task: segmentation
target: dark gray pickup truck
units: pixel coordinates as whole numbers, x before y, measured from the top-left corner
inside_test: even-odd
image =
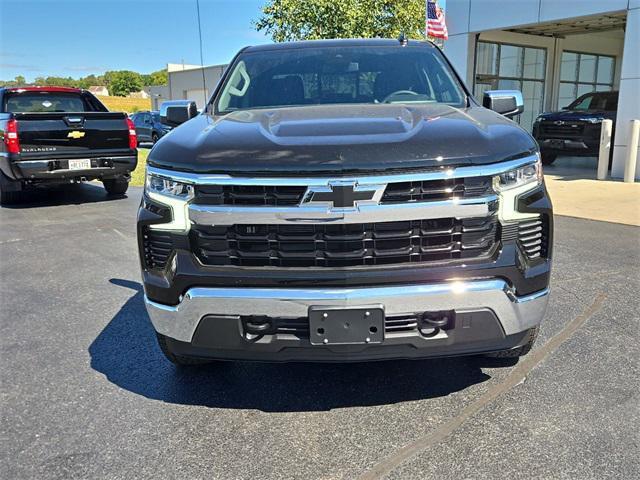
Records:
[[[430,43],[386,40],[345,40],[290,43],[245,48],[235,57],[201,115],[166,109],[162,123],[181,124],[158,142],[149,155],[145,190],[138,216],[138,236],[147,310],[165,356],[179,366],[216,360],[301,361],[339,362],[477,354],[516,358],[530,351],[547,306],[552,250],[552,210],[543,179],[537,142],[526,131],[504,116],[522,112],[522,95],[513,91],[486,92],[483,107],[476,102],[440,50]]]
[[[91,93],[80,89],[61,87],[23,87],[19,88],[0,88],[0,203],[4,205],[13,203],[20,191],[46,185],[77,182],[97,179],[102,181],[109,194],[122,194],[126,192],[131,172],[137,166],[137,143],[134,126],[125,113],[111,112]]]

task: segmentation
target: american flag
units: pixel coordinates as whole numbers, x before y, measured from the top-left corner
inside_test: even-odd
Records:
[[[441,8],[436,4],[435,0],[427,0],[427,10],[426,33],[428,38],[430,36],[436,38],[448,39],[448,32],[446,27],[444,14]]]

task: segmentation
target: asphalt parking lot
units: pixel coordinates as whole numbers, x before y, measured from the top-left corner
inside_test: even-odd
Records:
[[[360,478],[423,479],[498,478],[640,478],[639,434],[640,228],[557,216],[551,305],[534,351],[517,364],[507,365],[476,357],[338,365],[231,363],[188,371],[177,370],[161,356],[143,305],[134,228],[135,214],[141,190],[132,187],[127,198],[108,199],[99,185],[91,184],[35,195],[30,203],[0,210],[1,479],[136,478],[247,478],[348,479]]]

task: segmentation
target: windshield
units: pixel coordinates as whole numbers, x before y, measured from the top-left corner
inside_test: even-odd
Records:
[[[380,103],[442,103],[459,107],[466,106],[466,98],[463,90],[435,48],[419,47],[409,47],[399,48],[395,47],[363,47],[303,48],[253,52],[241,54],[234,64],[216,104],[217,114],[246,109],[312,105]]]
[[[606,94],[592,93],[579,98],[566,108],[581,111],[593,110],[614,111],[617,109],[617,102],[618,98],[617,94],[607,93]]]

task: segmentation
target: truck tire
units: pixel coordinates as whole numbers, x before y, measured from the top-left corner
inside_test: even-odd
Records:
[[[0,206],[6,206],[13,205],[17,202],[19,193],[11,191],[6,191],[0,187]]]
[[[177,366],[192,366],[209,364],[215,362],[215,360],[209,360],[204,358],[192,357],[177,354],[172,351],[166,336],[156,332],[158,344],[165,357],[172,363]]]
[[[120,178],[115,179],[107,179],[103,180],[103,185],[105,189],[109,195],[120,195],[125,194],[127,190],[129,185],[129,180]]]
[[[557,154],[547,153],[542,152],[544,153],[541,153],[541,160],[543,165],[550,165],[554,163],[557,157]]]
[[[0,205],[5,206],[12,205],[18,202],[20,193],[19,189],[20,185],[6,177],[1,171],[0,173]]]
[[[529,334],[527,342],[523,345],[519,347],[513,349],[494,352],[486,354],[487,357],[494,358],[517,358],[526,355],[532,348],[538,335],[539,327],[537,326],[529,330]]]

